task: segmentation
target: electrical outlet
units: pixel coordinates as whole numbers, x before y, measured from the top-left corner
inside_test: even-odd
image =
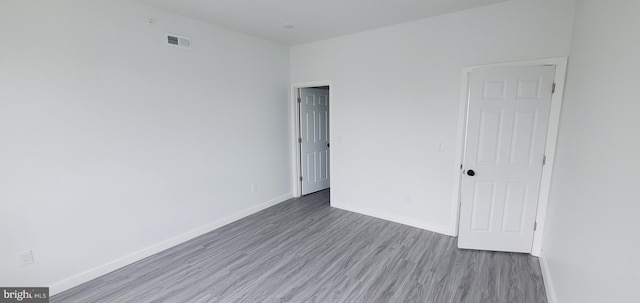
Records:
[[[28,251],[24,251],[17,254],[18,258],[19,265],[22,266],[26,266],[31,264],[35,262],[34,261],[32,250],[26,250]]]
[[[252,193],[256,193],[258,190],[257,188],[257,184],[251,184],[251,191]]]
[[[445,148],[444,145],[445,144],[441,142],[441,144],[440,142],[437,146],[437,151],[440,152],[444,152]]]

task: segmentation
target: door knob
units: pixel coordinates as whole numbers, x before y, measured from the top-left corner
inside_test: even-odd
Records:
[[[474,176],[475,174],[476,173],[472,170],[468,170],[467,173],[468,176]]]

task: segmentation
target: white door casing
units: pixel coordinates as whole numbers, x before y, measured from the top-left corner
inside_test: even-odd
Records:
[[[302,189],[302,195],[304,195],[328,188],[329,188],[330,174],[329,170],[330,159],[329,144],[330,140],[329,127],[329,88],[300,88],[299,95],[299,104],[300,138]]]
[[[555,66],[503,66],[474,69],[469,75],[469,87],[467,121],[462,182],[460,194],[461,202],[458,245],[460,248],[519,252],[531,252],[538,197],[539,193],[555,69]]]

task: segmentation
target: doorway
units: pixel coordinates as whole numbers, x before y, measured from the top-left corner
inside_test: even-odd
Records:
[[[293,182],[294,196],[302,196],[329,188],[331,181],[331,98],[332,93],[330,81],[306,83],[292,86],[293,101],[292,106],[292,118],[293,150]]]

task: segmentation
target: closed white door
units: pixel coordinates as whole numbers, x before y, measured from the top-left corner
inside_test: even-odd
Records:
[[[477,69],[469,74],[469,91],[467,124],[461,193],[461,205],[458,244],[459,248],[499,251],[520,252],[531,252],[540,183],[542,171],[553,85],[555,66],[521,66],[517,67],[492,67]]]
[[[330,160],[329,143],[329,87],[321,88],[300,88],[299,108],[300,118],[300,142],[301,158],[302,194],[304,195],[328,188],[329,188],[329,164]]]

